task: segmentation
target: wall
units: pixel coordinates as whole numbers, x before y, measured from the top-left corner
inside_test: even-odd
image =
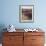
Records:
[[[27,28],[31,27],[29,28],[33,27],[37,27],[41,26],[42,27],[46,27],[45,25],[46,23],[45,18],[46,20],[46,15],[45,17],[46,13],[45,14],[46,10],[45,7],[46,9],[45,3],[46,1],[42,1],[41,3],[41,0],[34,0],[36,1],[32,0],[27,0],[29,1],[25,0],[2,0],[0,1],[1,3],[1,9],[0,22],[0,26],[2,24],[6,26],[10,24],[12,24],[17,28]],[[19,5],[34,5],[34,23],[20,23],[19,20]],[[44,3],[44,4],[43,5],[43,3]]]
[[[0,13],[1,11],[0,18],[0,26],[1,24],[6,26],[10,24],[12,24],[17,28],[27,28],[31,27],[29,28],[34,27],[40,27],[38,26],[46,28],[46,5],[45,7],[46,1],[44,0],[45,1],[41,0],[0,0],[1,7],[0,5],[1,8],[0,11],[1,9]],[[19,5],[34,5],[34,23],[20,23],[19,20]]]

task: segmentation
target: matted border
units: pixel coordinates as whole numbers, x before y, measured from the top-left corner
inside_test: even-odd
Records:
[[[30,22],[34,22],[34,5],[19,5],[19,22],[22,22],[22,23],[30,23]],[[25,16],[23,17],[23,14],[26,14],[26,16],[30,17],[29,19],[25,19],[26,17]],[[29,16],[29,14],[31,15]],[[23,11],[23,12],[22,12]],[[31,17],[30,16],[31,16]],[[25,18],[24,18],[25,17]]]

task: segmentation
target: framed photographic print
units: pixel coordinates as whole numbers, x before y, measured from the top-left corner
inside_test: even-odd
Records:
[[[20,22],[33,22],[34,20],[34,5],[20,5],[19,10],[19,18]]]

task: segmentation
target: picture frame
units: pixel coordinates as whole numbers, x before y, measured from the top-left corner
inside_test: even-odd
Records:
[[[34,5],[20,5],[19,8],[19,21],[23,23],[35,22],[34,21]]]

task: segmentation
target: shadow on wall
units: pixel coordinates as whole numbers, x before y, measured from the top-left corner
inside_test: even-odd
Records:
[[[7,31],[3,29],[6,28],[4,24],[0,24],[0,43],[2,43],[2,40],[3,32]]]

